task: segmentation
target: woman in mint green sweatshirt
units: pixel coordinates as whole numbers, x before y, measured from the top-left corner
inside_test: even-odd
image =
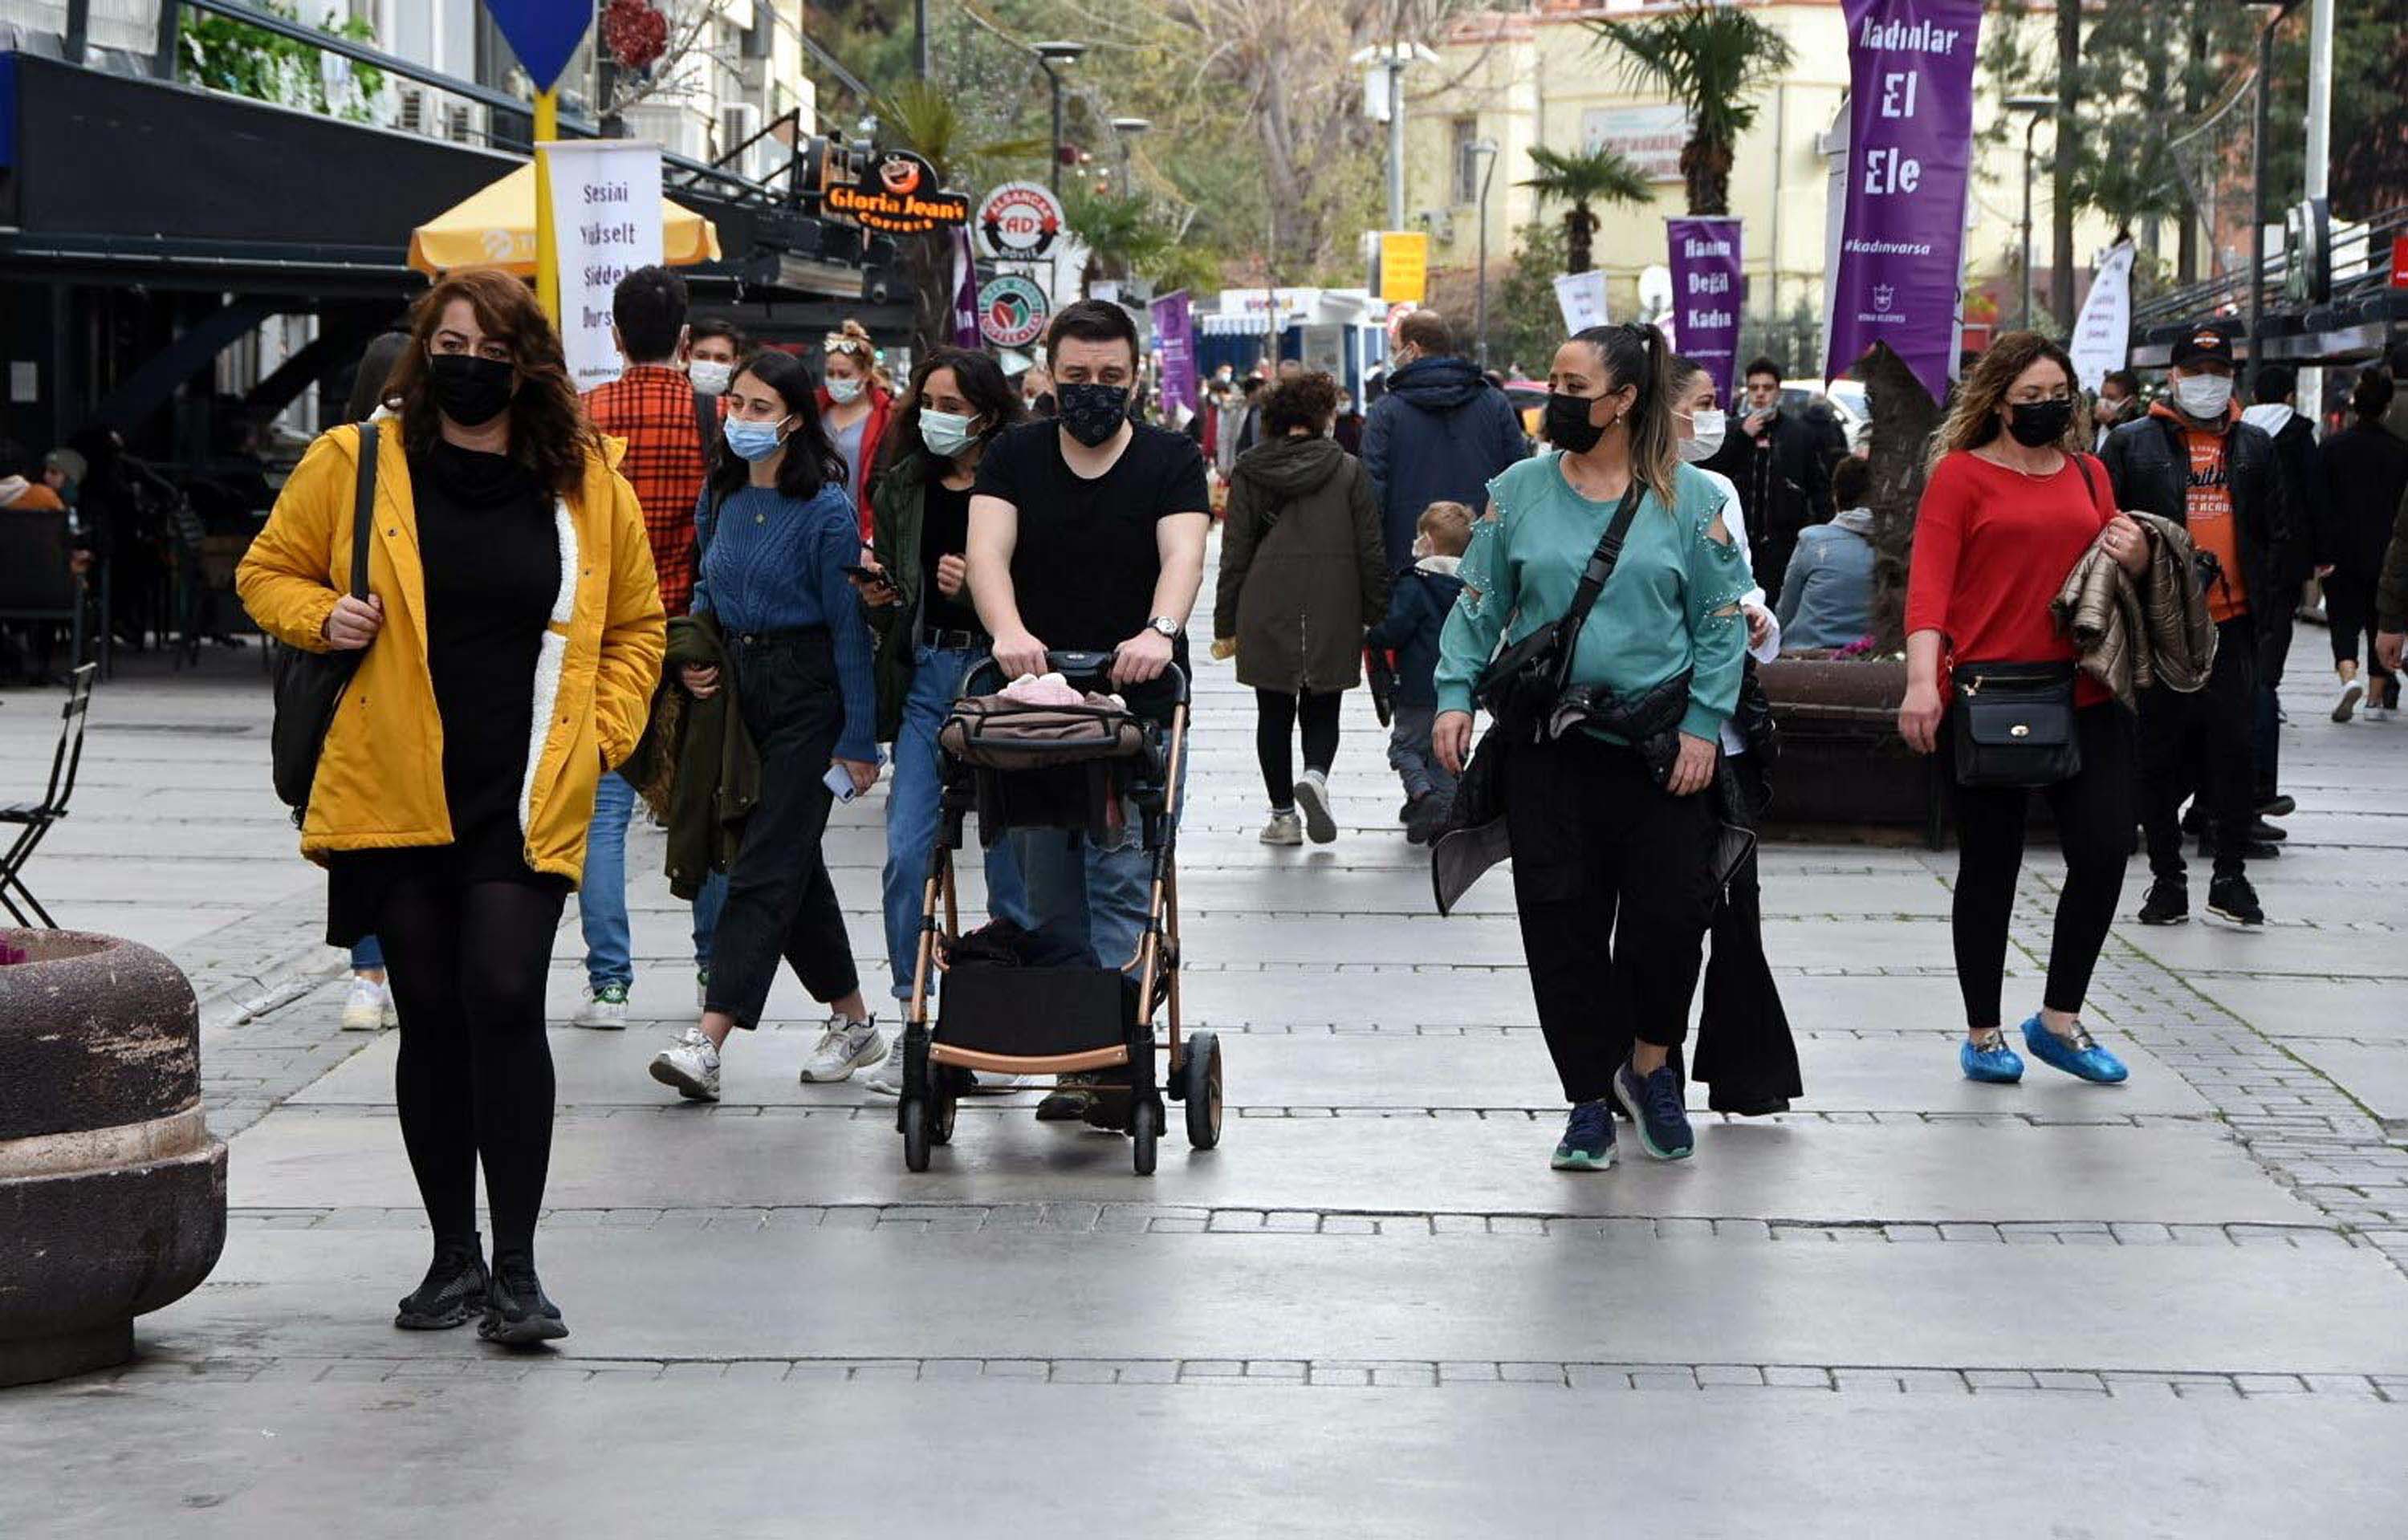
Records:
[[[1513,465],[1488,484],[1490,506],[1459,567],[1465,587],[1441,635],[1434,749],[1458,774],[1470,747],[1473,685],[1501,643],[1514,643],[1565,614],[1590,556],[1634,479],[1642,492],[1617,563],[1588,617],[1574,655],[1572,680],[1630,698],[1686,675],[1687,697],[1670,775],[1660,779],[1634,746],[1585,728],[1540,745],[1514,744],[1505,762],[1505,801],[1519,918],[1541,1023],[1572,1112],[1552,1162],[1560,1170],[1610,1167],[1615,1142],[1608,1095],[1622,1103],[1652,1157],[1679,1160],[1693,1148],[1678,1071],[1668,1060],[1684,1040],[1714,893],[1710,861],[1717,828],[1712,796],[1720,727],[1735,706],[1746,637],[1738,602],[1752,581],[1706,477],[1678,458],[1665,341],[1653,326],[1590,327],[1559,349],[1550,373],[1545,435],[1555,450]],[[1606,937],[1627,988],[1608,989]]]

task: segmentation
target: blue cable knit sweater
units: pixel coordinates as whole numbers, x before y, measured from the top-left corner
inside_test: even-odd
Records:
[[[724,631],[740,634],[824,626],[831,634],[845,721],[836,750],[838,758],[867,762],[876,760],[876,702],[870,634],[856,594],[841,569],[860,562],[860,540],[853,503],[842,486],[829,482],[808,503],[786,498],[771,488],[746,486],[728,498],[713,516],[707,486],[696,506],[699,537],[707,542],[693,597],[692,611],[715,615]]]

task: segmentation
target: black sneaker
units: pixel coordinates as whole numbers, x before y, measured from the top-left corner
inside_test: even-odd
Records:
[[[2268,843],[2278,843],[2287,839],[2287,831],[2268,821],[2262,816],[2253,821],[2250,836],[2253,841]]]
[[[2297,811],[2296,799],[2286,794],[2276,794],[2261,803],[2256,809],[2258,816],[2266,819],[2286,817]]]
[[[513,1256],[497,1259],[478,1334],[485,1340],[509,1346],[525,1346],[566,1337],[568,1333],[558,1306],[544,1294],[529,1257]]]
[[[473,1233],[464,1241],[438,1243],[428,1271],[417,1290],[398,1302],[395,1327],[412,1331],[446,1330],[465,1324],[474,1310],[485,1304],[490,1279],[482,1258],[480,1237]]]
[[[1035,1119],[1041,1122],[1078,1121],[1082,1119],[1096,1100],[1095,1089],[1100,1078],[1095,1072],[1075,1072],[1058,1077],[1056,1088],[1042,1098],[1035,1110]]]
[[[1408,842],[1413,846],[1426,846],[1433,843],[1441,832],[1449,810],[1447,804],[1436,792],[1426,792],[1409,805],[1406,820]]]
[[[2269,862],[2278,859],[2281,854],[2281,847],[2272,841],[2252,838],[2242,841],[2240,853],[2246,862]],[[2199,847],[2199,856],[2203,861],[2212,861],[2217,853],[2218,847],[2212,836],[2201,835]]]
[[[2243,874],[2216,875],[2211,882],[2207,905],[2208,912],[2220,919],[2247,927],[2258,927],[2264,923],[2265,916],[2252,886]]]
[[[2138,917],[2141,924],[2156,926],[2171,925],[2186,922],[2188,917],[2186,879],[2178,877],[2159,877],[2153,881]]]

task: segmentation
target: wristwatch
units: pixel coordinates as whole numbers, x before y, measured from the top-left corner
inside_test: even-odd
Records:
[[[1175,642],[1184,631],[1181,623],[1168,617],[1158,616],[1148,620],[1147,628]]]

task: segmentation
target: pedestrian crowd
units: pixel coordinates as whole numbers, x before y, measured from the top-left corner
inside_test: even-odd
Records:
[[[550,321],[517,279],[469,271],[440,279],[363,363],[351,419],[310,446],[237,575],[250,614],[289,648],[359,655],[300,815],[302,852],[328,871],[328,940],[355,949],[345,1026],[399,1026],[395,1100],[435,1256],[395,1320],[526,1344],[566,1333],[533,1261],[554,1105],[543,988],[566,896],[576,891],[586,977],[574,1025],[624,1029],[635,981],[625,850],[639,804],[664,830],[668,887],[690,909],[696,989],[692,1021],[643,1063],[666,1094],[710,1103],[784,965],[828,1015],[800,1077],[907,1097],[918,1067],[873,1002],[919,1003],[924,901],[947,809],[945,725],[964,695],[1059,690],[1066,659],[1087,656],[1129,713],[1170,721],[1216,515],[1222,533],[1210,648],[1252,694],[1270,848],[1336,841],[1343,700],[1367,682],[1385,725],[1406,839],[1430,848],[1441,891],[1505,855],[1541,1030],[1570,1110],[1550,1161],[1564,1171],[1612,1166],[1620,1119],[1656,1160],[1692,1155],[1687,1082],[1728,1116],[1778,1114],[1804,1093],[1789,1022],[1764,944],[1754,829],[1776,792],[1778,739],[1760,669],[1783,655],[1864,652],[1880,630],[1875,471],[1824,419],[1784,404],[1771,360],[1745,368],[1742,402],[1644,324],[1582,330],[1551,359],[1539,440],[1437,313],[1408,315],[1369,410],[1298,361],[1209,377],[1203,402],[1168,411],[1130,312],[1110,302],[1067,306],[1017,378],[984,351],[934,349],[899,378],[855,322],[796,351],[692,313],[681,280],[651,267],[623,280],[612,309],[623,375],[579,399]],[[2152,870],[2142,922],[2187,918],[2186,834],[2204,842],[2208,914],[2248,928],[2266,919],[2246,870],[2281,848],[2278,682],[2304,585],[2320,580],[2332,626],[2339,722],[2394,710],[2408,582],[2408,458],[2389,373],[2358,378],[2349,428],[2319,443],[2275,367],[2237,405],[2230,341],[2206,327],[2178,343],[2162,399],[2114,375],[2091,407],[2062,349],[2032,333],[2000,337],[1956,388],[1922,465],[1905,596],[1900,736],[1944,762],[1959,852],[1952,932],[1969,1078],[2014,1083],[2029,1057],[2090,1082],[2128,1073],[2082,1014],[2139,829]],[[1157,869],[1135,808],[1076,836],[1016,827],[984,831],[982,906],[996,928],[1111,971],[1144,955]],[[2065,860],[2041,998],[2011,1041],[2001,996],[2031,791],[2047,799]],[[860,975],[826,848],[830,813],[885,782],[882,982]],[[1036,1117],[1096,1122],[1109,1074],[1060,1075]],[[365,520],[366,582],[353,596],[352,535]],[[494,1235],[475,1229],[480,1167]]]

